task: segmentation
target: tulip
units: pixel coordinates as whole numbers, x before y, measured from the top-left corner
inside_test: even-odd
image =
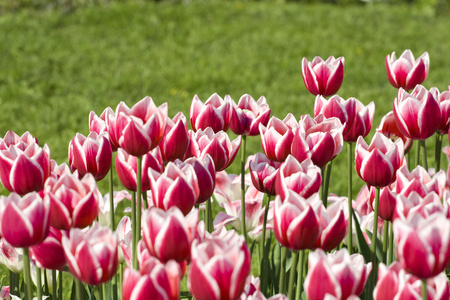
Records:
[[[36,143],[37,145],[38,143],[37,139],[32,136],[28,131],[26,132],[21,136],[18,135],[12,131],[7,131],[4,138],[0,138],[0,150],[7,150],[11,145],[15,145],[20,148],[18,149],[24,150],[26,149],[28,145]]]
[[[238,299],[245,287],[245,280],[250,273],[251,265],[250,253],[243,236],[238,235],[235,231],[229,231],[219,238],[207,238],[201,242],[194,240],[191,250],[191,262],[188,275],[188,289],[195,299],[200,300]]]
[[[287,248],[295,251],[308,249],[312,249],[314,244],[319,237],[322,229],[321,227],[319,215],[315,212],[313,207],[309,203],[311,199],[305,199],[290,190],[283,201],[280,196],[276,196],[274,210],[274,230],[275,236],[279,243]],[[317,198],[318,194],[315,194],[309,198]]]
[[[429,69],[429,56],[427,52],[424,52],[416,61],[412,53],[409,49],[403,52],[401,56],[397,59],[394,51],[391,56],[387,55],[385,60],[388,79],[391,84],[396,88],[402,88],[406,90],[410,90],[416,87],[416,85],[420,84],[427,78]]]
[[[196,157],[202,159],[208,154],[209,154],[214,162],[215,170],[217,171],[221,171],[227,168],[234,160],[241,143],[241,136],[237,137],[235,140],[231,141],[228,135],[222,131],[215,133],[212,128],[207,128],[204,130],[200,129],[195,132],[191,131],[189,132],[191,139],[190,152]]]
[[[92,132],[86,137],[78,132],[69,144],[69,164],[72,171],[78,170],[79,179],[81,178],[87,173],[91,173],[98,182],[105,177],[110,170],[112,158],[112,150],[109,142],[105,135],[99,135],[95,132]]]
[[[0,299],[3,299],[10,300],[10,287],[8,286],[2,286],[0,292]]]
[[[151,295],[151,299],[163,300],[161,299],[174,300],[179,299],[180,287],[180,283],[182,276],[182,272],[179,265],[175,261],[170,261],[165,264],[163,264],[155,258],[151,258],[144,269],[141,269],[139,272],[129,267],[126,268],[123,275],[122,300],[139,299],[146,299]]]
[[[32,246],[38,244],[44,240],[48,234],[49,230],[49,223],[50,203],[46,198],[42,199],[40,195],[35,192],[31,192],[22,197],[15,193],[11,193],[8,197],[1,196],[0,201],[5,201],[1,215],[2,217],[0,221],[0,231],[7,242],[14,247],[19,247],[23,248]]]
[[[136,104],[130,109],[124,102],[120,102],[117,107],[115,113],[111,110],[106,111],[105,120],[111,143],[118,147],[122,148],[131,155],[136,156],[141,156],[158,146],[164,136],[166,117],[167,119],[167,102],[156,108],[156,106],[151,98],[147,96]]]
[[[32,142],[28,145],[20,142],[16,145],[10,145],[6,150],[0,150],[0,179],[4,187],[11,192],[15,192],[20,195],[24,195],[30,192],[36,191],[37,192],[42,190],[45,180],[50,176],[50,151],[47,145],[42,148],[38,146],[36,142]]]
[[[283,121],[282,121],[275,117],[273,117],[268,121],[267,127],[261,124],[259,127],[261,137],[261,141],[264,153],[270,160],[280,162],[284,161],[291,152],[291,146],[294,138],[294,134],[298,124],[293,115],[290,112]]]
[[[216,186],[214,192],[214,196],[219,203],[231,202],[236,200],[241,199],[241,179],[240,175],[232,174],[227,174],[226,171],[221,171],[216,173]],[[246,190],[251,185],[251,181],[249,181],[249,174],[246,174],[244,184]]]
[[[71,172],[67,164],[65,163],[58,165],[56,161],[52,159],[51,162],[51,176],[57,179],[58,178],[65,174],[71,174]]]
[[[395,140],[399,138],[403,140],[404,146],[404,152],[405,154],[409,152],[412,147],[413,141],[413,140],[405,136],[399,129],[397,124],[395,120],[395,117],[393,111],[390,111],[383,117],[376,131],[381,133],[395,142]]]
[[[302,63],[302,76],[306,87],[311,94],[315,95],[330,96],[335,94],[339,89],[342,83],[344,74],[344,58],[342,57],[336,58],[331,56],[325,61],[319,57],[315,57],[313,61],[309,62],[306,58],[303,58]]]
[[[52,177],[47,180],[44,190],[44,199],[48,200],[51,204],[50,211],[50,224],[58,229],[67,230],[73,227],[82,228],[90,225],[97,217],[99,210],[99,202],[102,197],[97,187],[95,179],[91,174],[87,174],[80,180],[76,174],[66,174],[57,179]]]
[[[437,213],[430,216],[425,219],[421,215],[416,213],[411,216],[406,220],[396,219],[393,226],[395,240],[397,245],[396,250],[397,257],[403,268],[408,272],[422,279],[427,279],[435,276],[444,271],[450,261],[450,245],[449,241],[450,235],[450,221],[442,213]]]
[[[100,200],[99,203],[99,207],[98,222],[103,226],[111,226],[111,214],[114,214],[118,205],[122,200],[127,199],[131,200],[131,196],[128,191],[124,190],[120,191],[113,192],[112,202],[113,208],[111,213],[111,205],[109,193],[105,194]]]
[[[301,163],[291,155],[289,155],[286,160],[281,166],[276,181],[276,193],[281,196],[281,200],[285,198],[288,189],[298,194],[305,199],[308,198],[319,191],[322,181],[321,172],[320,168],[313,164],[312,160],[308,158]]]
[[[228,95],[223,99],[216,93],[212,94],[204,104],[196,94],[193,99],[190,110],[190,121],[192,129],[195,132],[199,130],[204,130],[210,126],[214,133],[221,131],[227,131],[230,125],[232,114],[232,98]]]
[[[56,270],[62,270],[66,263],[64,252],[61,242],[62,237],[63,233],[59,230],[51,226],[50,225],[49,234],[43,242],[37,245],[30,248],[30,255],[32,259],[36,261],[39,267],[47,269]]]
[[[149,210],[144,213],[143,220],[143,239],[151,255],[156,257],[163,262],[167,262],[173,260],[180,262],[190,258],[191,243],[194,238],[198,221],[198,211],[194,210],[185,218],[178,208],[172,207],[166,211],[152,206]]]
[[[252,96],[245,94],[240,99],[237,105],[233,102],[232,111],[232,115],[231,119],[230,128],[235,134],[239,135],[254,136],[259,135],[259,124],[266,126],[269,120],[271,110],[267,104],[264,96],[260,97],[256,103]]]
[[[365,107],[360,101],[355,98],[350,98],[346,101],[355,101],[355,113],[353,121],[350,119],[350,115],[349,113],[348,127],[347,131],[343,134],[344,141],[351,143],[356,142],[359,136],[366,137],[369,133],[371,131],[375,109],[375,106],[373,102],[371,102]],[[351,105],[345,105],[346,109]]]
[[[123,186],[127,189],[131,191],[137,191],[137,157],[130,155],[125,151],[123,149],[119,149],[116,156],[115,163],[117,174]],[[162,174],[164,167],[161,152],[159,148],[156,148],[150,152],[146,154],[142,157],[142,167],[143,173],[141,174],[146,174],[150,168]],[[142,176],[142,191],[150,190],[150,182],[148,176]]]
[[[85,231],[75,228],[71,229],[68,237],[64,235],[62,237],[62,244],[68,265],[70,270],[75,277],[86,284],[93,285],[98,285],[109,281],[117,271],[118,263],[118,248],[117,237],[113,234],[109,228],[101,227],[98,223],[94,223],[92,227]]]
[[[441,122],[438,130],[439,130],[440,134],[447,134],[450,128],[450,91],[445,91],[441,93],[440,94],[438,98],[438,99],[441,112]]]
[[[174,161],[176,159],[182,159],[189,145],[189,138],[187,126],[186,122],[186,118],[183,113],[180,112],[175,115],[173,119],[167,117],[166,122],[165,134],[159,146],[162,156],[164,162]]]
[[[433,135],[439,128],[441,121],[441,112],[437,96],[438,92],[437,88],[433,88],[428,91],[421,85],[417,85],[414,89],[411,94],[400,88],[398,93],[398,97],[394,99],[393,110],[398,128],[403,135],[414,140],[424,140]]]
[[[393,220],[395,208],[397,202],[396,197],[396,193],[391,190],[388,186],[382,188],[380,192],[379,207],[379,213],[378,217],[384,220],[391,221]],[[374,205],[375,199],[375,187],[370,187],[371,191],[371,196],[369,202],[373,210],[375,209]]]
[[[0,241],[0,264],[4,265],[11,271],[19,275],[23,270],[23,253],[22,248],[16,248],[9,244],[3,237]]]
[[[131,220],[128,216],[124,216],[119,223],[116,230],[116,235],[118,239],[118,253],[120,262],[128,261],[127,265],[131,265],[131,256],[132,234],[132,227]]]
[[[275,183],[279,169],[281,163],[273,161],[269,159],[265,155],[261,153],[257,153],[251,161],[249,156],[250,163],[249,165],[252,182],[256,189],[257,189],[261,192],[266,193],[270,195],[276,195],[275,188],[276,187]]]
[[[260,279],[256,278],[252,275],[250,275],[249,277],[248,275],[246,282],[246,286],[243,293],[241,295],[239,299],[242,300],[267,300],[267,299],[261,292],[260,289]],[[268,299],[268,300],[287,300],[289,299],[286,295],[282,294],[276,294]]]
[[[403,160],[403,143],[400,139],[393,143],[392,141],[380,133],[376,132],[369,146],[361,136],[357,140],[355,152],[355,158],[356,170],[361,179],[369,185],[377,187],[383,187],[392,183],[395,179],[396,172],[402,164]]]
[[[319,249],[309,254],[308,265],[308,273],[305,279],[304,286],[307,297],[311,300],[320,299],[324,299],[327,293],[337,299],[347,299],[353,296],[359,296],[362,292],[372,268],[372,263],[365,264],[363,256],[360,254],[349,255],[346,249],[340,250],[331,254],[326,255],[323,250]]]
[[[166,167],[165,171],[162,174],[150,168],[148,172],[148,176],[150,181],[151,190],[153,205],[159,208],[166,210],[174,206],[178,207],[184,215],[187,215],[192,209],[197,201],[199,194],[198,180],[195,174],[194,168],[190,165],[186,165],[181,168],[176,165],[175,163],[169,162]]]
[[[314,118],[321,114],[326,118],[330,118],[334,117],[339,119],[344,126],[343,132],[346,133],[349,128],[353,125],[349,122],[350,119],[353,123],[355,116],[356,103],[353,99],[355,98],[350,98],[346,100],[337,95],[332,96],[328,101],[322,95],[317,95],[315,100],[314,109]]]
[[[421,166],[417,166],[413,171],[409,172],[406,165],[400,168],[397,173],[397,179],[395,183],[395,190],[397,194],[401,194],[407,196],[413,191],[417,192],[421,197],[423,197],[432,192],[434,192],[440,197],[442,197],[446,182],[446,176],[444,171],[442,170],[438,172],[431,177],[427,170]]]

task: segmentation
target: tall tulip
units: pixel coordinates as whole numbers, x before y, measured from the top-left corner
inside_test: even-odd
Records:
[[[193,99],[190,110],[190,121],[192,129],[195,132],[199,130],[204,130],[209,127],[216,133],[220,131],[227,131],[230,125],[232,114],[232,99],[228,94],[223,100],[216,92],[207,99],[205,103],[202,102],[196,94]]]
[[[285,160],[287,156],[291,153],[291,146],[294,138],[294,134],[296,130],[298,125],[296,119],[290,112],[283,120],[273,117],[268,121],[267,127],[261,124],[259,127],[261,138],[262,147],[265,154],[269,159],[274,161],[281,162]]]
[[[391,55],[387,55],[385,60],[388,79],[391,84],[396,88],[402,88],[406,90],[411,90],[417,85],[422,83],[427,78],[429,70],[429,56],[427,52],[425,52],[416,60],[410,49],[406,49],[397,60],[395,52]]]
[[[375,105],[372,101],[365,107],[358,99],[354,98],[350,98],[346,101],[355,102],[355,111],[354,118],[352,121],[349,113],[348,127],[347,131],[343,134],[344,141],[351,143],[356,142],[359,136],[367,137],[372,128],[373,121],[375,110]],[[346,110],[352,105],[346,105]]]
[[[179,159],[183,158],[189,145],[189,138],[186,120],[186,118],[182,112],[180,112],[175,115],[173,119],[167,117],[166,124],[165,133],[163,138],[159,146],[163,159],[165,163]]]
[[[330,96],[335,94],[339,89],[342,83],[344,75],[344,57],[335,58],[334,56],[330,56],[325,62],[321,57],[316,56],[311,63],[304,57],[302,61],[302,76],[306,87],[311,94],[315,95]]]
[[[254,136],[259,135],[259,124],[266,126],[269,120],[271,110],[267,104],[264,96],[260,97],[257,103],[250,94],[244,94],[240,99],[237,105],[233,102],[232,113],[230,128],[235,134],[239,135]]]

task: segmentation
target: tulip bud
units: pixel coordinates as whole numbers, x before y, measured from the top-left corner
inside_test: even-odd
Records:
[[[39,267],[47,269],[56,270],[62,270],[66,263],[64,252],[61,242],[62,237],[63,233],[59,230],[51,226],[50,227],[49,234],[45,240],[41,243],[37,245],[30,248],[30,257],[38,263]]]
[[[321,95],[325,97],[333,95],[338,91],[342,83],[344,75],[344,58],[342,57],[337,58],[331,56],[325,61],[317,55],[312,62],[307,61],[307,59],[303,57],[302,64],[302,76],[306,87],[311,94],[316,95]]]
[[[216,93],[212,94],[204,104],[196,94],[193,99],[190,110],[190,121],[192,129],[195,132],[199,130],[204,130],[209,127],[216,133],[220,131],[227,131],[230,125],[232,114],[232,98],[228,95],[223,99]]]
[[[391,84],[396,88],[402,88],[406,90],[412,90],[416,85],[420,84],[427,78],[429,70],[429,56],[427,52],[425,52],[415,61],[414,56],[409,49],[403,52],[401,56],[397,59],[394,51],[391,56],[387,55],[385,60],[388,79]]]
[[[187,126],[186,121],[186,117],[180,112],[175,115],[173,120],[167,117],[166,122],[165,134],[159,146],[161,150],[162,158],[165,163],[179,159],[183,158],[189,144],[189,138]]]
[[[265,154],[270,160],[280,162],[284,161],[291,152],[291,146],[294,138],[294,134],[297,128],[298,124],[293,115],[289,113],[283,121],[282,121],[275,117],[273,117],[268,121],[267,127],[261,124],[259,127],[261,138],[262,147]]]
[[[237,105],[233,102],[232,114],[230,127],[234,134],[241,135],[254,136],[259,135],[259,124],[266,126],[269,119],[271,110],[270,110],[268,105],[267,105],[265,97],[263,95],[256,103],[252,96],[245,94],[240,99]]]
[[[269,159],[265,155],[261,153],[257,153],[251,161],[249,165],[252,182],[256,189],[257,189],[261,192],[266,193],[270,195],[275,195],[276,186],[275,184],[280,165],[282,165],[278,162],[275,162]]]

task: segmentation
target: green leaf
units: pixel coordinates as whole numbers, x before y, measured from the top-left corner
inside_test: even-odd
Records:
[[[354,210],[352,213],[355,227],[356,231],[356,239],[359,251],[363,256],[366,262],[366,263],[371,261],[371,252],[369,247],[365,239],[361,230],[361,228],[355,213]]]
[[[382,244],[379,238],[377,236],[376,243],[376,255],[379,262],[382,262],[383,260],[383,255]],[[366,228],[366,233],[368,236],[371,241],[372,239],[372,233],[367,229]]]

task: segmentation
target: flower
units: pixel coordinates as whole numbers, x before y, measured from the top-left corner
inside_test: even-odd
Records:
[[[395,120],[395,116],[392,110],[384,116],[383,117],[376,131],[381,133],[395,142],[395,140],[399,138],[403,140],[404,146],[404,154],[408,153],[411,148],[412,148],[413,140],[405,136],[399,129]]]
[[[166,124],[165,133],[163,138],[159,146],[162,156],[164,162],[174,161],[176,159],[182,159],[185,154],[190,142],[189,139],[188,131],[186,122],[186,118],[183,113],[180,112],[175,115],[173,119],[167,117]]]
[[[35,246],[30,247],[30,255],[32,259],[36,261],[39,267],[47,269],[56,270],[61,270],[66,264],[66,262],[63,248],[62,247],[61,241],[63,233],[59,230],[51,226],[50,226],[48,235],[44,241],[39,244]]]
[[[232,114],[232,98],[228,95],[223,99],[216,93],[212,94],[204,104],[196,94],[193,99],[190,110],[190,121],[192,129],[195,132],[199,130],[204,130],[209,127],[216,133],[220,131],[227,131],[230,125]]]
[[[311,63],[304,57],[302,63],[302,76],[306,87],[311,94],[315,95],[330,96],[335,94],[339,89],[342,83],[344,75],[344,57],[335,58],[334,56],[330,56],[325,62],[321,57],[316,56]]]
[[[427,52],[424,52],[416,61],[411,51],[407,48],[397,60],[396,56],[394,51],[391,55],[387,55],[385,60],[388,79],[391,84],[396,88],[402,88],[406,90],[414,89],[416,85],[420,84],[427,78],[429,70],[429,56]]]
[[[257,153],[250,161],[249,165],[252,182],[256,189],[257,189],[261,192],[266,193],[270,195],[275,195],[275,183],[279,169],[281,163],[273,161],[269,159],[262,153]]]
[[[358,99],[354,98],[350,98],[346,101],[355,102],[355,112],[353,121],[350,115],[348,112],[349,117],[348,122],[348,128],[343,137],[345,142],[349,142],[351,143],[356,142],[359,136],[366,137],[370,132],[372,127],[375,109],[375,106],[373,102],[371,102],[365,107]],[[351,105],[345,105],[346,109]]]
[[[240,135],[254,136],[259,135],[259,124],[266,126],[269,120],[271,110],[267,104],[264,96],[260,97],[256,103],[252,96],[245,94],[240,99],[237,105],[233,102],[232,111],[232,115],[231,119],[230,128],[235,134]]]
[[[293,115],[290,112],[283,121],[273,116],[268,122],[267,127],[262,124],[259,125],[262,146],[265,154],[270,160],[280,162],[284,161],[291,152],[291,145],[293,141],[295,131],[298,125]]]
[[[450,128],[450,90],[443,92],[439,94],[438,99],[441,112],[441,122],[438,131],[442,134],[447,134]]]
[[[23,270],[23,248],[16,248],[9,244],[3,237],[0,241],[0,263],[5,266],[11,271],[19,275]]]

